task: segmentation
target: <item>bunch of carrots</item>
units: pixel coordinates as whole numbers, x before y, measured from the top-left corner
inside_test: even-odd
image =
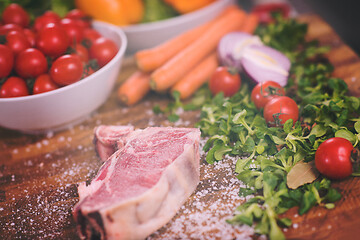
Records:
[[[127,105],[133,105],[142,99],[146,94],[152,90],[160,93],[178,91],[182,100],[188,98],[210,78],[219,64],[216,52],[217,46],[221,38],[229,32],[238,31],[253,33],[258,24],[258,19],[256,15],[248,14],[243,10],[236,6],[229,6],[218,16],[214,19],[204,24],[194,28],[171,39],[153,48],[139,51],[135,54],[135,59],[137,64],[138,70],[131,75],[118,89],[118,99],[123,103]]]

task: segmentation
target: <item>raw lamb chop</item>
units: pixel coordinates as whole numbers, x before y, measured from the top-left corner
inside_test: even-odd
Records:
[[[98,155],[102,161],[106,161],[116,150],[122,148],[125,143],[125,139],[128,134],[134,130],[133,126],[127,126],[101,125],[96,127],[94,131],[94,141],[95,149]]]
[[[125,138],[125,145],[114,153],[103,165],[89,186],[82,184],[79,188],[80,202],[73,208],[73,214],[78,226],[79,235],[83,239],[91,239],[95,237],[103,239],[143,239],[167,223],[176,213],[195,189],[199,181],[199,150],[200,130],[193,128],[165,128],[155,127],[130,132]]]

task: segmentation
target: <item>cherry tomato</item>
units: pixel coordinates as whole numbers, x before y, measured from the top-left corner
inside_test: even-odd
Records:
[[[2,26],[0,26],[0,35],[5,35],[9,32],[14,30],[21,31],[24,29],[20,26],[16,24],[8,23],[10,24],[6,24]]]
[[[86,17],[86,16],[80,9],[74,8],[76,9],[73,9],[66,13],[65,18],[77,19],[81,19]]]
[[[78,55],[83,62],[86,63],[89,61],[89,56],[88,49],[86,47],[79,43],[78,42],[75,46],[74,50],[73,48],[74,54]]]
[[[255,6],[252,10],[252,13],[257,14],[259,18],[259,22],[264,23],[269,23],[273,21],[272,14],[272,12],[280,12],[283,17],[285,18],[289,17],[290,12],[290,8],[288,4],[284,3],[265,3],[263,4],[259,4]]]
[[[67,18],[63,18],[61,21],[61,25],[65,31],[69,38],[69,45],[73,45],[80,42],[83,38],[84,37],[83,28],[77,24],[75,20]]]
[[[42,28],[51,23],[56,24],[54,25],[60,24],[61,19],[59,16],[59,15],[52,11],[47,11],[42,15],[40,16],[35,19],[33,27],[34,27],[35,31],[39,32]]]
[[[37,36],[36,43],[37,48],[43,52],[46,55],[53,57],[57,57],[65,53],[69,45],[69,39],[65,31],[61,26],[53,24],[48,24],[40,30]]]
[[[118,51],[118,47],[116,45],[112,40],[102,37],[100,37],[94,41],[89,50],[90,56],[90,58],[95,59],[97,60],[99,67],[101,67],[105,65],[116,55]]]
[[[83,66],[82,62],[78,56],[74,55],[63,55],[54,61],[50,70],[50,75],[54,82],[58,84],[59,85],[68,85],[75,82],[79,81],[81,79],[83,72]]]
[[[2,14],[2,18],[4,23],[6,24],[10,23],[17,24],[23,27],[27,27],[29,25],[30,21],[30,17],[28,13],[19,5],[14,3],[12,3],[5,8]]]
[[[91,27],[91,20],[87,15],[86,17],[85,13],[78,9],[74,9],[70,11],[65,15],[65,18],[69,18],[75,20],[76,23],[80,26],[84,28],[88,28]]]
[[[277,82],[271,81],[265,81],[267,82],[258,83],[253,89],[251,95],[251,99],[254,103],[257,108],[259,109],[263,108],[266,104],[268,102],[272,99],[276,97],[285,95],[285,91],[284,90]]]
[[[31,45],[23,31],[10,31],[6,36],[6,45],[10,48],[11,48],[15,55],[24,50],[31,47]]]
[[[46,92],[54,90],[58,88],[58,86],[51,78],[49,74],[40,74],[36,79],[34,83],[33,90],[33,94],[37,94]]]
[[[17,97],[30,95],[25,81],[21,78],[13,76],[14,77],[10,77],[5,81],[0,90],[0,97],[2,98]]]
[[[35,33],[31,30],[27,28],[23,29],[23,32],[27,38],[32,48],[33,47],[34,47],[36,42],[36,38]]]
[[[293,119],[293,123],[294,123],[298,120],[299,112],[298,106],[294,100],[286,96],[280,96],[271,100],[265,105],[263,114],[265,119],[269,126],[274,126],[278,127],[283,125],[287,120],[292,119]]]
[[[101,37],[101,34],[97,31],[94,29],[90,28],[86,28],[85,30],[84,28],[84,39],[88,41],[90,41],[91,44],[97,39]]]
[[[219,92],[223,92],[224,96],[229,97],[233,95],[240,89],[241,85],[241,79],[239,75],[236,71],[229,68],[228,67],[220,66],[215,71],[210,79],[209,86],[209,88],[213,95],[215,95],[219,93]]]
[[[7,77],[10,73],[13,67],[14,63],[14,54],[13,52],[8,46],[0,44],[0,78]]]
[[[338,137],[334,137],[327,140],[320,144],[315,154],[315,163],[316,167],[320,173],[329,178],[334,179],[342,179],[347,177],[351,175],[353,171],[352,158],[357,153],[350,141],[346,139]]]
[[[41,74],[45,73],[48,69],[47,62],[46,58],[42,52],[37,49],[33,48],[28,48],[17,55],[15,62],[15,69],[18,75],[21,77],[25,78],[36,77]]]

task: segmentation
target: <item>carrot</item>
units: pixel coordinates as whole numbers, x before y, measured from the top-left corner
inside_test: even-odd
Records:
[[[201,61],[198,65],[189,72],[171,88],[171,91],[178,91],[180,94],[180,99],[185,99],[189,97],[205,83],[212,75],[218,66],[218,61],[216,53],[214,52]]]
[[[135,55],[136,62],[139,69],[143,71],[148,72],[152,71],[163,65],[167,61],[195,40],[205,32],[215,21],[228,12],[232,10],[229,10],[235,6],[230,6],[223,11],[219,16],[209,22],[206,23],[187,31],[153,48],[138,51]]]
[[[173,85],[188,72],[206,56],[216,49],[216,47],[220,39],[227,33],[238,30],[240,29],[247,14],[243,10],[232,8],[226,15],[222,16],[204,33],[195,41],[188,46],[168,61],[162,66],[155,70],[151,75],[151,79],[150,84],[151,88],[157,91],[161,91],[167,89]]]
[[[154,70],[162,65],[186,46],[196,39],[195,38],[202,34],[206,29],[209,23],[208,24],[202,25],[198,27],[176,37],[154,48],[148,49],[143,50],[136,53],[135,54],[136,63],[139,69],[145,72],[153,71]]]
[[[128,78],[125,81],[118,89],[117,95],[120,102],[127,105],[132,105],[136,103],[142,99],[150,90],[150,76],[148,73],[144,73],[140,71],[136,71]]]
[[[254,14],[255,13],[250,13],[246,18],[244,22],[244,24],[241,29],[241,31],[246,32],[252,34],[255,30],[257,27],[259,23],[259,19],[258,15]]]

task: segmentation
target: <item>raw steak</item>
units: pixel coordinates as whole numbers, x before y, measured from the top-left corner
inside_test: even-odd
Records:
[[[193,128],[165,128],[155,127],[130,132],[125,138],[125,145],[114,153],[103,165],[88,187],[84,183],[79,186],[80,201],[73,209],[74,218],[78,225],[78,232],[82,239],[91,239],[95,237],[103,239],[143,239],[168,222],[176,213],[195,189],[199,181],[199,150],[200,130]]]
[[[98,155],[102,161],[106,161],[116,150],[122,147],[125,143],[125,139],[128,134],[135,129],[131,126],[127,126],[101,125],[96,127],[94,131],[94,141],[95,149]]]

